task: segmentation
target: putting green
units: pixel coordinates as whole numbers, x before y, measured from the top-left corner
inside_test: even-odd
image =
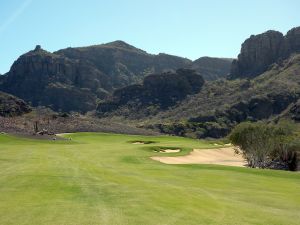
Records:
[[[214,148],[209,142],[177,137],[150,137],[94,133],[80,133],[65,136],[71,137],[72,141],[52,141],[23,139],[0,134],[0,224],[7,225],[13,224],[18,225],[103,225],[193,225],[206,224],[237,225],[250,224],[273,225],[300,225],[300,174],[283,171],[276,171],[208,165],[167,165],[151,160],[149,156],[162,155],[153,151],[151,147],[168,147],[181,149],[180,153],[167,153],[174,156],[185,154],[193,148]],[[149,144],[132,144],[137,141],[144,142],[149,141]]]

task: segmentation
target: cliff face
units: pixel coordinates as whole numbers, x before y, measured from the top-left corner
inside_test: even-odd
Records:
[[[268,31],[264,33],[257,35],[253,35],[245,41],[242,45],[240,54],[238,55],[238,59],[233,61],[231,66],[230,77],[231,79],[240,78],[252,78],[257,76],[268,70],[268,69],[273,63],[278,62],[282,60],[287,58],[291,54],[300,52],[300,26],[289,31],[284,37],[282,33],[275,31]]]
[[[37,46],[35,50],[31,51],[26,54],[21,56],[12,66],[10,71],[5,76],[2,82],[1,89],[2,90],[17,96],[29,102],[34,106],[41,105],[49,106],[56,110],[70,111],[71,110],[82,111],[82,112],[94,109],[96,102],[96,98],[105,95],[105,90],[109,90],[111,88],[107,76],[101,72],[94,69],[90,64],[68,59],[55,54],[50,53]]]
[[[285,37],[284,44],[282,47],[282,53],[284,57],[286,57],[290,55],[292,53],[300,53],[300,27],[296,27],[287,32],[287,33]]]

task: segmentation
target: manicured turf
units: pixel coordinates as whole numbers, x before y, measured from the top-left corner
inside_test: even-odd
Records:
[[[300,225],[300,174],[289,172],[202,165],[166,165],[153,161],[148,157],[161,154],[152,151],[150,146],[180,147],[184,151],[180,153],[170,153],[174,155],[185,154],[191,149],[195,148],[214,147],[207,142],[175,137],[150,137],[104,134],[81,133],[70,135],[73,141],[53,141],[29,140],[0,135],[0,225],[7,225],[13,224],[18,225],[99,225],[157,225],[161,224],[178,225],[220,224],[227,225],[259,224],[264,225]],[[148,141],[157,141],[148,145],[135,145],[130,142],[139,140]]]

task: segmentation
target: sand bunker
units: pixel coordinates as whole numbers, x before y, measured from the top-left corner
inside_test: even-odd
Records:
[[[138,145],[142,145],[146,143],[142,142],[133,142],[132,144]]]
[[[154,141],[146,141],[140,140],[136,140],[134,141],[129,141],[129,143],[137,145],[150,144],[157,143]]]
[[[59,133],[54,135],[58,136],[62,136],[71,134],[73,133]]]
[[[234,149],[233,147],[225,147],[227,148],[209,149],[194,149],[190,154],[185,156],[169,157],[160,157],[154,156],[156,157],[151,157],[151,159],[162,162],[162,163],[171,164],[215,164],[220,165],[233,166],[244,167],[246,164],[246,162],[241,155],[235,154]]]
[[[180,149],[162,149],[158,152],[163,153],[177,153],[181,151]]]

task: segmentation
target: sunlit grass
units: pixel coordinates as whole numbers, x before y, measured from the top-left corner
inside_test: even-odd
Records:
[[[270,224],[287,225],[300,224],[300,173],[205,165],[166,165],[152,160],[148,157],[162,154],[150,150],[156,147],[177,147],[185,150],[179,153],[171,153],[171,155],[187,154],[192,148],[214,148],[213,144],[208,142],[184,138],[163,136],[157,137],[86,133],[68,134],[72,141],[57,141],[31,140],[0,135],[0,224],[6,225],[13,224],[21,225],[26,224],[73,225],[94,224],[121,225],[180,224],[184,225],[215,224]],[[135,145],[130,142],[138,140],[155,142],[147,145]]]

